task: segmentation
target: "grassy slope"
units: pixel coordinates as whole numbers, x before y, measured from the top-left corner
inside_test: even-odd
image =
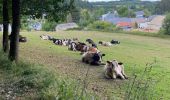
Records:
[[[116,39],[122,42],[120,45],[109,47],[104,47],[100,46],[99,49],[107,55],[104,57],[104,61],[109,60],[116,59],[120,61],[124,62],[125,66],[126,73],[131,77],[132,70],[140,73],[144,70],[146,63],[153,62],[156,58],[157,66],[154,66],[152,73],[155,79],[156,78],[162,75],[166,76],[162,77],[156,88],[160,95],[163,94],[163,99],[169,99],[170,97],[169,93],[170,93],[169,87],[170,83],[170,68],[169,70],[170,64],[170,56],[169,52],[170,46],[170,41],[168,40],[158,38],[150,37],[139,36],[124,34],[105,33],[101,32],[68,31],[64,32],[49,32],[50,35],[59,38],[69,38],[76,37],[83,41],[87,38],[92,38],[96,42],[100,40],[110,41],[112,39]],[[47,34],[47,32],[24,32],[21,34],[28,37],[28,43],[20,45],[20,57],[25,60],[27,60],[41,64],[47,65],[49,69],[52,69],[61,75],[61,76],[74,78],[77,79],[84,79],[85,75],[88,65],[82,64],[80,60],[81,56],[77,52],[67,51],[67,47],[63,47],[54,45],[49,41],[40,40],[39,36],[42,34]],[[108,95],[112,95],[112,92],[119,97],[117,97],[122,99],[121,94],[124,89],[116,86],[118,84],[123,87],[128,81],[122,81],[118,80],[114,81],[110,81],[103,79],[102,72],[103,74],[103,68],[101,65],[100,67],[90,66],[90,71],[88,76],[89,88],[91,91],[95,88],[94,92],[98,94],[107,96]]]

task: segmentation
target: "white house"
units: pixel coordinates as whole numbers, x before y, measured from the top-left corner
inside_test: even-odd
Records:
[[[142,29],[146,29],[148,27],[148,23],[146,22],[141,22],[143,23],[138,23],[138,28]]]
[[[144,13],[145,15],[144,11],[137,11],[136,13],[135,11],[136,18],[139,18],[144,17]]]

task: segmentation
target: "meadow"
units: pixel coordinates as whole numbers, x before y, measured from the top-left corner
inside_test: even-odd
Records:
[[[157,98],[166,100],[170,99],[170,94],[169,96],[170,91],[169,87],[170,83],[170,52],[169,54],[170,46],[170,40],[156,37],[140,36],[129,34],[109,33],[105,32],[89,31],[60,31],[56,32],[21,32],[21,35],[25,36],[29,39],[27,43],[20,43],[19,54],[21,60],[27,61],[45,66],[55,74],[65,78],[77,80],[82,80],[80,81],[86,80],[87,86],[87,90],[101,97],[106,97],[112,99],[121,99],[125,98],[125,94],[127,89],[127,86],[134,77],[135,75],[139,76],[143,75],[144,72],[148,64],[151,64],[152,68],[151,72],[149,77],[154,80],[154,85],[152,88],[151,92],[155,93]],[[65,38],[77,38],[84,43],[86,39],[89,38],[93,39],[97,44],[99,40],[106,41],[110,41],[113,39],[119,40],[121,44],[108,47],[99,46],[99,50],[107,55],[103,59],[104,62],[115,59],[124,63],[125,67],[125,73],[129,76],[129,80],[108,80],[104,78],[103,71],[103,66],[91,66],[87,64],[83,64],[81,61],[81,56],[79,52],[69,51],[67,47],[63,46],[58,46],[53,44],[52,41],[43,40],[39,39],[42,34],[53,36],[53,37],[62,39]]]

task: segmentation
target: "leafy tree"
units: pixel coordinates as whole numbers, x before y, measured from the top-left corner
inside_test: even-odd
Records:
[[[90,12],[86,9],[82,9],[81,12],[79,24],[82,28],[83,27],[85,26],[85,27],[89,24],[91,23],[91,19]]]
[[[151,13],[148,9],[144,9],[144,15],[145,17],[149,17],[151,14]]]
[[[170,12],[168,15],[167,13],[165,20],[164,19],[163,29],[163,33],[166,34],[170,35]]]
[[[71,10],[73,9],[73,6],[72,6],[74,2],[74,0],[21,0],[22,7],[21,12],[24,15],[29,15],[33,17],[31,18],[42,18],[43,13],[44,14],[48,15],[46,17],[48,20],[58,22],[62,20],[65,20],[66,16],[70,11]]]
[[[122,17],[134,17],[135,15],[134,11],[130,9],[127,8],[129,7],[119,7],[117,11],[118,11],[118,14]]]
[[[156,13],[159,14],[165,14],[166,12],[170,12],[170,8],[169,3],[170,5],[170,0],[161,0],[160,3],[157,4],[156,9]]]

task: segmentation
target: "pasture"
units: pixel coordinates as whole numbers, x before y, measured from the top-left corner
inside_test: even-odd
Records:
[[[89,67],[89,69],[86,81],[87,81],[88,85],[88,90],[102,97],[114,97],[114,99],[120,99],[124,98],[124,94],[126,89],[126,86],[133,77],[132,73],[136,73],[138,75],[143,73],[146,67],[146,64],[154,62],[154,64],[151,72],[152,78],[158,80],[154,89],[159,95],[161,99],[170,99],[170,87],[169,89],[170,83],[170,52],[169,54],[170,46],[170,40],[153,37],[141,36],[126,34],[110,33],[90,31],[61,31],[57,32],[21,32],[21,35],[25,36],[29,39],[27,43],[20,43],[20,47],[19,50],[20,54],[19,55],[21,59],[35,63],[41,64],[47,67],[55,73],[58,73],[55,75],[60,75],[61,77],[74,79],[77,80],[85,80],[87,71]],[[110,47],[99,46],[99,50],[107,55],[103,58],[104,62],[115,59],[124,63],[125,69],[125,73],[129,76],[129,80],[108,80],[104,79],[103,74],[103,66],[91,66],[87,64],[83,64],[81,61],[81,57],[80,52],[69,51],[67,47],[63,46],[58,46],[52,43],[52,41],[45,40],[41,40],[40,37],[41,34],[49,35],[59,39],[68,38],[77,38],[84,43],[86,39],[89,38],[93,39],[97,44],[99,40],[106,41],[110,41],[113,39],[120,40],[120,45],[114,45]]]

